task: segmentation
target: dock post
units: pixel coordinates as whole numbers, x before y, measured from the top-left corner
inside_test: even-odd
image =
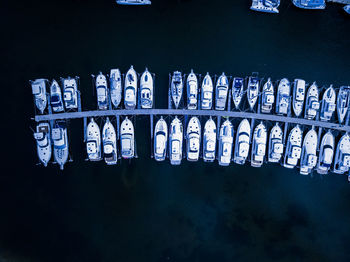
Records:
[[[153,128],[153,118],[154,118],[153,114],[150,114],[150,126],[151,142],[151,158],[153,158],[153,131],[154,133]]]
[[[87,118],[85,117],[83,118],[83,122],[84,130],[83,128],[84,132],[84,142],[86,142],[87,136],[86,136],[87,122]]]

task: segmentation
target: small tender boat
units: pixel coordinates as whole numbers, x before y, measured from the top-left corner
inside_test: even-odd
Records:
[[[212,109],[213,97],[213,84],[212,79],[209,74],[210,73],[207,73],[203,80],[202,84],[201,97],[201,109],[205,109],[207,110]]]
[[[116,132],[114,127],[112,123],[110,121],[108,116],[102,130],[102,141],[103,145],[104,159],[107,165],[113,165],[117,164],[117,141]]]
[[[343,123],[346,116],[349,117],[348,110],[350,103],[350,86],[341,86],[339,90],[337,100],[337,111],[339,123],[341,124]]]
[[[318,112],[320,107],[319,100],[319,93],[318,88],[315,82],[309,87],[306,97],[305,110],[305,118],[308,119],[314,119],[316,116],[317,112]]]
[[[328,131],[323,137],[321,141],[319,153],[319,155],[317,167],[317,172],[320,174],[327,174],[331,166],[333,160],[334,150],[334,137],[331,131]]]
[[[51,142],[50,127],[48,123],[42,122],[38,124],[36,128],[36,132],[34,133],[34,137],[36,141],[37,145],[37,151],[38,157],[41,163],[46,167],[51,158],[52,152]]]
[[[165,121],[162,116],[157,122],[155,127],[154,134],[154,157],[156,161],[164,161],[166,157],[167,142],[168,136],[168,130],[166,121]]]
[[[269,139],[268,158],[269,163],[270,162],[275,162],[273,163],[279,162],[282,156],[284,147],[283,142],[283,132],[280,126],[279,126],[277,122],[274,127],[271,129]]]
[[[227,96],[229,87],[229,83],[228,79],[225,74],[226,73],[222,73],[222,74],[218,79],[216,84],[215,105],[215,110],[224,110],[226,106]]]
[[[305,9],[325,9],[326,5],[325,0],[292,0],[294,5],[297,7]]]
[[[248,82],[247,96],[249,105],[251,110],[253,110],[255,105],[256,104],[259,93],[259,81],[258,77],[250,76]]]
[[[348,133],[345,133],[340,139],[337,145],[337,147],[334,159],[334,163],[333,172],[339,174],[343,174],[347,172],[349,172],[350,164],[350,137]]]
[[[50,87],[50,99],[51,105],[53,112],[63,112],[64,110],[62,95],[61,89],[59,85],[56,80],[53,80]]]
[[[146,109],[151,109],[153,106],[153,78],[151,74],[148,70],[147,67],[141,77],[140,82],[141,104],[141,108]]]
[[[252,0],[252,4],[250,8],[251,10],[263,12],[272,13],[279,13],[279,12],[278,8],[280,4],[280,0]]]
[[[212,118],[209,118],[206,122],[204,127],[203,142],[203,160],[206,162],[212,162],[215,160],[216,144],[216,135],[217,137],[216,125]]]
[[[236,109],[239,109],[239,106],[242,100],[244,89],[244,79],[239,77],[235,77],[233,80],[232,89],[232,96],[233,102],[235,106]]]
[[[187,128],[186,132],[187,138],[187,160],[190,161],[197,161],[199,157],[200,144],[201,132],[201,127],[199,119],[196,117],[192,117],[189,122]]]
[[[332,85],[326,89],[323,95],[320,112],[320,119],[323,121],[329,121],[332,117],[336,107],[335,101],[336,103],[336,94],[334,89]]]
[[[92,117],[86,129],[86,144],[88,159],[91,161],[100,161],[101,159],[101,137],[100,130],[98,125],[94,120]]]
[[[250,145],[250,139],[251,129],[250,124],[247,119],[243,119],[238,127],[237,132],[235,144],[234,159],[235,164],[239,164],[243,165],[245,162],[248,156]]]
[[[111,69],[110,72],[109,81],[110,89],[110,93],[111,101],[114,107],[117,108],[120,104],[122,97],[122,79],[121,74],[119,69]]]
[[[284,167],[289,168],[294,168],[297,164],[301,154],[302,136],[303,133],[299,126],[300,125],[296,125],[290,132],[288,136],[287,146],[286,146],[284,158]]]
[[[151,5],[151,1],[149,0],[116,0],[116,3],[122,5]]]
[[[137,74],[132,65],[131,66],[127,73],[125,77],[124,90],[124,105],[126,109],[135,109],[137,100],[137,82],[138,84]]]
[[[63,84],[63,99],[65,104],[65,108],[68,109],[77,109],[78,107],[78,87],[77,80],[74,78],[73,78],[67,77],[69,78],[61,79]]]
[[[107,80],[105,75],[100,72],[96,77],[96,82],[95,82],[97,97],[97,101],[98,109],[103,110],[107,110],[108,106],[108,97]]]
[[[295,79],[294,83],[293,96],[293,108],[294,114],[298,117],[299,117],[303,109],[304,102],[305,96],[305,80],[299,79]]]
[[[66,122],[64,121],[56,121],[53,129],[52,130],[52,137],[54,148],[54,156],[55,162],[59,165],[61,170],[63,170],[64,166],[68,159],[69,152],[68,147],[68,140]]]
[[[307,175],[311,173],[313,168],[316,166],[317,162],[317,157],[316,152],[317,154],[317,148],[318,140],[316,130],[312,129],[307,132],[307,133],[304,138],[303,144],[300,161],[300,174]]]
[[[187,109],[193,109],[193,110],[197,109],[197,105],[198,87],[198,80],[196,74],[191,69],[191,73],[188,75],[186,84],[187,90],[186,89],[187,95]]]
[[[183,138],[183,126],[180,120],[179,120],[176,115],[175,117],[172,121],[170,126],[169,145],[169,153],[170,163],[173,165],[180,165],[181,163],[182,158]]]
[[[264,84],[263,89],[262,97],[261,112],[264,113],[271,113],[272,107],[275,101],[274,91],[274,87],[272,83],[270,78],[268,78],[267,82]]]
[[[234,131],[232,123],[228,120],[227,120],[221,125],[218,145],[218,159],[219,165],[223,166],[227,166],[230,164],[231,160],[233,141]]]
[[[345,6],[343,7],[345,8],[343,8],[346,13],[350,14],[350,4]]]
[[[251,162],[251,166],[254,167],[261,167],[263,164],[265,156],[267,139],[267,133],[265,125],[262,122],[254,128],[252,147]]]
[[[126,117],[121,124],[120,129],[121,150],[121,156],[126,159],[129,159],[134,157],[135,148],[134,145],[134,127],[131,121]]]
[[[175,71],[171,79],[171,94],[174,105],[177,110],[181,102],[183,91],[183,83],[182,76],[181,72],[177,71]]]
[[[42,115],[47,105],[46,86],[46,80],[44,79],[36,79],[35,81],[31,81],[32,93],[34,95],[35,105]]]
[[[290,100],[291,102],[290,95],[290,83],[288,79],[284,78],[282,79],[281,79],[278,86],[276,104],[276,114],[283,115],[287,115],[290,108]]]

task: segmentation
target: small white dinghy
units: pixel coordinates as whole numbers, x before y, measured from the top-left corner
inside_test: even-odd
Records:
[[[337,145],[336,153],[334,159],[333,173],[342,174],[349,172],[350,164],[350,137],[348,133],[345,133],[340,139]]]
[[[282,156],[284,147],[283,142],[283,132],[280,126],[279,126],[277,122],[273,127],[270,132],[269,142],[268,155],[268,161],[274,163],[279,162]]]
[[[124,105],[126,109],[135,109],[137,101],[137,87],[138,83],[137,74],[132,65],[131,66],[127,73],[125,77],[124,90]]]
[[[200,146],[201,132],[201,127],[199,119],[197,117],[193,117],[189,120],[186,132],[187,144],[187,160],[190,161],[198,161],[199,157]]]
[[[113,165],[117,164],[118,157],[117,148],[117,141],[116,132],[114,127],[112,123],[110,122],[109,117],[107,117],[102,132],[102,141],[103,145],[104,159],[107,165]]]
[[[233,80],[232,89],[232,96],[233,102],[235,106],[236,109],[239,109],[240,103],[241,103],[244,92],[244,79],[239,77],[235,77]]]
[[[122,79],[121,74],[119,69],[111,69],[110,72],[109,81],[110,89],[110,93],[111,101],[114,107],[117,108],[120,104],[122,97]]]
[[[215,110],[225,110],[228,92],[229,86],[229,82],[224,72],[223,72],[221,76],[219,76],[219,77],[216,84],[215,104]]]
[[[140,92],[141,96],[140,99],[141,108],[146,109],[151,109],[153,106],[153,79],[152,74],[148,71],[147,67],[141,76],[140,81]]]
[[[36,128],[36,132],[34,133],[34,137],[36,141],[37,145],[37,151],[38,157],[41,163],[46,167],[51,158],[52,153],[51,140],[50,130],[50,126],[48,123],[42,122],[38,124]]]
[[[323,121],[328,121],[331,119],[336,108],[336,94],[334,89],[332,85],[326,89],[323,95],[320,112],[320,119]]]
[[[284,162],[283,166],[290,169],[294,168],[297,164],[299,159],[300,159],[302,142],[302,135],[303,133],[299,126],[300,125],[296,125],[290,132],[288,136],[287,146],[286,146],[284,158]]]
[[[327,174],[330,168],[333,161],[334,151],[334,137],[331,131],[328,131],[322,138],[320,146],[318,162],[317,167],[317,172],[320,174]]]
[[[96,77],[95,82],[97,97],[97,101],[98,109],[101,110],[107,110],[108,106],[108,95],[107,80],[105,75],[100,72]]]
[[[303,109],[304,102],[305,96],[305,80],[299,79],[295,79],[294,83],[293,96],[293,101],[292,105],[295,116],[299,117]]]
[[[202,82],[201,95],[201,109],[208,110],[212,109],[213,99],[213,82],[211,77],[208,72],[207,73]]]
[[[62,112],[64,111],[64,107],[63,102],[61,89],[59,85],[56,80],[53,80],[50,87],[50,101],[53,112]]]
[[[281,79],[278,86],[276,102],[276,114],[281,115],[287,115],[290,108],[290,100],[291,102],[290,93],[290,83],[288,79],[286,78],[282,78],[284,79]]]
[[[197,96],[198,98],[198,80],[196,74],[191,69],[191,73],[188,75],[186,83],[187,101],[187,109],[191,109],[193,110],[197,109],[197,105],[198,101]]]
[[[204,127],[203,142],[203,160],[206,162],[212,162],[215,160],[216,144],[216,135],[217,137],[216,125],[213,119],[209,118],[206,122]]]
[[[248,101],[250,109],[250,110],[254,110],[255,105],[257,101],[259,94],[259,81],[258,77],[250,76],[248,81],[247,94]]]
[[[319,101],[319,93],[318,88],[315,82],[309,87],[306,97],[305,110],[305,118],[308,119],[314,119],[319,110],[320,106]]]
[[[126,117],[121,124],[120,129],[121,150],[121,154],[122,158],[129,159],[133,158],[135,154],[135,150],[134,129],[133,123]]]
[[[300,161],[300,174],[305,175],[307,175],[311,173],[313,168],[316,166],[317,162],[317,157],[316,152],[317,154],[317,149],[318,139],[316,131],[314,129],[310,129],[306,134],[304,138],[303,144]]]
[[[179,120],[176,115],[175,117],[172,121],[170,126],[169,145],[169,153],[170,163],[173,165],[180,165],[182,160],[183,137],[183,126],[180,120]]]
[[[44,79],[37,79],[34,81],[30,81],[32,89],[32,94],[34,95],[35,105],[42,115],[47,105],[46,83],[46,80]]]
[[[250,125],[249,121],[247,119],[243,119],[239,125],[237,131],[237,133],[235,143],[234,158],[234,162],[237,164],[244,165],[249,153],[250,145],[251,128]]]
[[[183,83],[182,76],[181,72],[177,71],[175,71],[171,79],[171,96],[176,110],[179,106],[182,98],[183,90]]]
[[[341,86],[339,90],[337,100],[337,111],[339,123],[341,124],[344,122],[346,115],[348,118],[350,117],[348,111],[348,110],[350,103],[350,86]]]
[[[101,138],[100,129],[98,125],[94,120],[95,119],[91,118],[89,124],[87,125],[86,132],[86,146],[88,158],[91,161],[100,161],[101,159]]]
[[[68,77],[69,78],[65,78],[61,79],[63,84],[63,99],[65,104],[65,108],[68,109],[77,109],[78,107],[78,84],[76,79]]]
[[[267,135],[267,131],[265,126],[262,122],[254,129],[252,145],[251,164],[252,167],[261,167],[263,164],[265,156],[266,151]]]
[[[164,161],[166,157],[166,153],[168,136],[168,130],[166,121],[165,121],[162,116],[157,122],[155,127],[154,134],[154,157],[156,161]]]
[[[69,151],[68,139],[66,123],[65,121],[56,121],[55,124],[54,128],[52,130],[52,138],[54,146],[54,158],[55,162],[59,165],[61,170],[63,170],[64,166],[68,159]]]
[[[262,97],[261,112],[264,113],[271,113],[272,108],[275,101],[274,91],[274,87],[270,78],[268,78],[267,82],[264,84],[262,93]]]
[[[218,145],[218,161],[220,166],[227,166],[230,164],[231,160],[233,143],[234,131],[232,123],[228,120],[227,120],[221,125]]]

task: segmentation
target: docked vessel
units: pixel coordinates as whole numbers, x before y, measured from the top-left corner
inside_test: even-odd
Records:
[[[137,74],[132,65],[131,66],[127,73],[125,77],[124,90],[124,105],[126,109],[134,109],[136,108],[137,98],[137,87],[138,83]]]
[[[46,80],[44,79],[36,79],[35,81],[31,81],[32,93],[34,95],[35,105],[42,115],[47,105],[46,85]]]
[[[168,136],[168,130],[166,121],[165,121],[162,116],[157,122],[155,127],[154,134],[154,157],[156,161],[164,161],[166,157],[167,142]]]
[[[252,4],[250,8],[251,10],[263,12],[272,13],[279,13],[279,12],[278,8],[280,4],[280,0],[252,0]]]
[[[236,109],[239,109],[240,103],[241,103],[244,92],[244,79],[239,77],[235,77],[233,80],[232,89],[232,96],[233,102],[235,106]]]
[[[105,75],[100,72],[96,77],[96,82],[95,82],[97,97],[97,101],[98,109],[103,110],[107,110],[108,106],[108,97],[107,80]]]
[[[202,84],[201,93],[201,109],[203,109],[207,110],[212,109],[213,97],[213,84],[211,76],[207,73],[203,80]]]
[[[140,87],[141,99],[140,97],[141,103],[141,108],[146,109],[151,109],[153,106],[153,88],[154,84],[153,82],[153,78],[151,74],[148,70],[147,67],[144,72],[141,76],[140,83]]]
[[[343,174],[347,172],[349,172],[350,164],[350,137],[348,133],[345,133],[340,139],[337,145],[336,153],[335,154],[334,161],[333,172],[339,174]]]
[[[328,131],[322,138],[320,146],[318,161],[317,166],[317,172],[320,174],[327,174],[331,166],[333,160],[334,150],[334,137],[331,131]]]
[[[65,108],[68,109],[77,109],[78,107],[78,84],[76,78],[72,78],[68,77],[68,78],[61,79],[63,84],[63,99],[65,104]]]
[[[339,122],[341,125],[344,121],[346,116],[348,118],[350,117],[348,112],[349,108],[350,100],[350,86],[341,86],[338,92],[337,103],[337,113]]]
[[[178,109],[182,98],[183,90],[183,83],[182,76],[181,72],[177,71],[175,71],[171,79],[171,95],[175,108]]]
[[[309,87],[309,88],[307,92],[305,106],[305,118],[308,119],[314,119],[319,110],[320,106],[319,101],[319,93],[318,88],[315,82]]]
[[[225,110],[227,98],[228,91],[229,87],[229,83],[228,79],[225,74],[226,73],[222,73],[222,74],[218,79],[216,85],[215,104],[215,110]]]
[[[59,165],[61,170],[63,170],[65,162],[66,163],[67,162],[69,153],[68,144],[67,128],[66,123],[65,121],[56,121],[53,129],[52,130],[52,135],[54,154],[54,158],[55,162]]]
[[[218,159],[219,165],[223,166],[227,166],[230,164],[231,160],[232,153],[233,141],[234,132],[232,123],[228,120],[227,120],[221,125],[218,146]]]
[[[325,9],[326,5],[325,0],[292,0],[294,5],[297,7],[305,9]]]
[[[290,110],[290,100],[291,102],[290,95],[290,83],[288,79],[286,78],[282,78],[284,79],[281,79],[278,86],[276,102],[276,114],[283,115],[287,115],[289,110]]]
[[[270,78],[268,78],[267,82],[264,84],[262,93],[262,97],[261,112],[264,113],[271,113],[272,108],[275,101],[274,91],[274,87],[272,83]]]
[[[270,132],[269,140],[268,155],[268,162],[272,162],[274,163],[279,162],[282,156],[284,147],[283,142],[283,132],[280,126],[279,126],[277,122],[273,127]]]
[[[346,13],[350,14],[350,4],[345,6],[343,7],[345,8],[343,8]]]
[[[235,143],[234,158],[234,163],[243,165],[245,162],[247,158],[249,153],[250,143],[251,128],[250,124],[247,119],[243,119],[238,127],[236,137]]]
[[[201,132],[201,127],[199,119],[197,117],[193,117],[189,120],[186,132],[187,140],[187,160],[190,161],[197,161],[199,157],[200,146]]]
[[[51,158],[52,152],[50,129],[50,128],[49,124],[45,122],[42,122],[38,124],[36,128],[36,132],[34,133],[34,137],[36,141],[37,145],[37,151],[38,157],[41,163],[46,167]]]
[[[121,124],[120,129],[121,150],[121,154],[122,158],[129,159],[134,157],[135,148],[134,143],[135,145],[134,134],[134,127],[132,122],[126,117]]]
[[[110,72],[109,81],[110,91],[110,95],[111,101],[114,107],[117,108],[120,104],[122,97],[122,79],[121,74],[119,69],[111,69]]]
[[[284,158],[284,162],[283,166],[287,168],[293,168],[296,166],[301,155],[302,137],[303,132],[302,131],[299,126],[300,125],[296,125],[290,132],[288,136],[287,146],[286,146]]]
[[[151,1],[149,0],[116,0],[116,3],[122,5],[151,5]]]
[[[327,121],[331,120],[332,117],[336,107],[336,94],[334,89],[332,85],[326,89],[323,95],[322,102],[321,100],[320,119],[323,121]]]
[[[91,161],[100,161],[101,159],[101,137],[100,130],[98,125],[94,120],[92,117],[86,129],[86,146],[88,158]]]
[[[183,126],[181,121],[175,115],[175,117],[172,121],[170,126],[169,143],[169,153],[170,163],[173,165],[180,165],[181,163],[182,158],[183,140]]]
[[[305,80],[299,79],[295,79],[294,83],[293,96],[293,101],[292,105],[294,113],[297,117],[299,117],[303,109],[304,102],[305,96]]]
[[[64,107],[63,102],[61,89],[59,85],[56,80],[53,80],[50,87],[50,99],[51,105],[53,112],[62,112],[64,111]]]
[[[109,119],[109,117],[108,116],[102,130],[102,140],[104,157],[105,163],[108,165],[113,165],[117,164],[118,157],[117,148],[117,140],[115,128]]]
[[[318,140],[316,131],[314,129],[310,129],[306,134],[304,138],[303,144],[300,161],[300,174],[307,175],[311,173],[313,168],[316,166],[317,162],[317,157],[316,152],[317,154],[317,148]]]
[[[216,144],[216,135],[217,137],[216,125],[213,119],[209,118],[206,122],[204,127],[203,142],[203,160],[206,162],[212,162],[215,160]]]
[[[265,126],[262,122],[254,129],[252,145],[251,162],[251,166],[254,167],[261,167],[263,164],[265,156],[266,151],[267,135],[267,131]]]
[[[250,110],[254,110],[254,107],[257,101],[257,100],[259,93],[259,81],[258,77],[252,76],[250,76],[248,81],[247,94],[248,101],[250,109]]]
[[[198,87],[198,80],[196,74],[191,69],[191,73],[188,75],[186,83],[187,101],[187,109],[191,109],[193,110],[197,109],[197,105]]]

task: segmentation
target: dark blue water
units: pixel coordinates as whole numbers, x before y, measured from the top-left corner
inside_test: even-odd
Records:
[[[337,4],[329,4],[326,11],[308,11],[296,9],[288,0],[282,1],[279,15],[260,14],[249,10],[250,0],[227,1],[223,0],[153,1],[153,6],[143,8],[119,7],[112,1],[5,1],[1,5],[2,45],[1,66],[4,113],[2,117],[3,135],[2,171],[0,177],[0,261],[245,261],[350,261],[349,245],[350,241],[350,187],[345,177],[337,175],[305,177],[298,174],[297,170],[289,170],[271,164],[259,169],[234,165],[224,168],[211,164],[185,162],[179,167],[172,167],[168,162],[158,163],[150,159],[149,123],[147,118],[138,118],[136,128],[139,159],[110,168],[101,163],[85,162],[82,124],[81,120],[71,121],[71,151],[74,162],[68,163],[62,173],[56,166],[36,166],[35,142],[29,127],[34,125],[32,96],[28,80],[43,77],[50,79],[62,76],[80,76],[84,110],[97,107],[93,96],[90,74],[118,67],[125,72],[131,64],[141,73],[146,65],[156,75],[156,106],[163,109],[167,104],[168,73],[177,69],[187,72],[192,68],[197,72],[218,74],[223,71],[234,76],[244,76],[257,71],[264,77],[281,78],[303,78],[310,82],[316,80],[320,86],[350,84],[350,19]]]

